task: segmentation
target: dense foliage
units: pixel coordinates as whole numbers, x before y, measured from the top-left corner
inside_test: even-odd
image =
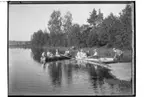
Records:
[[[73,24],[72,21],[72,14],[69,12],[68,11],[64,17],[61,16],[61,12],[59,11],[53,11],[48,22],[48,27],[49,31],[44,31],[40,30],[34,33],[31,37],[31,43],[36,46],[59,46],[66,47],[70,46],[83,47],[100,47],[104,46],[110,48],[114,47],[122,49],[131,49],[132,41],[132,9],[131,5],[127,5],[121,12],[119,16],[115,16],[112,12],[108,17],[104,18],[102,14],[100,8],[98,12],[94,9],[93,10],[90,14],[89,18],[86,20],[88,23],[88,25],[83,24],[85,25]]]

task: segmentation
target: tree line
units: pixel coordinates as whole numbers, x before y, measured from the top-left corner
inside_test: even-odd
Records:
[[[89,23],[87,24],[80,25],[76,23],[72,23],[73,17],[72,19],[72,14],[69,12],[66,13],[62,18],[61,13],[62,12],[58,11],[54,10],[52,13],[48,22],[48,27],[49,31],[45,30],[46,31],[38,30],[36,33],[35,31],[31,37],[31,44],[34,46],[50,46],[57,47],[55,46],[63,47],[67,47],[74,46],[83,48],[84,47],[105,47],[109,48],[114,47],[122,49],[131,49],[132,47],[132,6],[130,5],[126,5],[126,6],[119,14],[119,16],[115,16],[113,13],[110,13],[110,15],[108,17],[104,18],[103,14],[99,8],[98,12],[96,9],[91,10],[89,18],[86,21]]]

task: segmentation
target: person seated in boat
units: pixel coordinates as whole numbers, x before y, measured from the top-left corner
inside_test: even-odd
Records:
[[[121,56],[123,55],[123,51],[119,49],[113,48],[114,53],[115,51],[114,59],[116,60],[120,60]]]
[[[82,50],[81,53],[83,58],[86,58],[87,57],[87,53]]]
[[[80,51],[79,50],[76,56],[76,58],[80,59],[88,57],[87,56],[85,52],[83,52],[82,48]]]
[[[48,51],[47,53],[47,57],[53,57],[53,54],[52,53]]]
[[[94,53],[93,56],[98,58],[98,53],[96,49],[94,49]]]
[[[80,54],[80,51],[78,49],[76,56],[74,57],[79,58]]]
[[[39,60],[43,63],[45,63],[46,55],[46,53],[44,51],[41,56],[41,60]]]
[[[82,58],[83,54],[83,49],[81,49],[80,51],[80,55]]]
[[[50,57],[54,57],[55,56],[51,53],[50,52]]]
[[[84,51],[83,54],[83,58],[87,58],[87,55]]]
[[[42,57],[45,57],[46,56],[44,51],[42,54]]]
[[[55,56],[60,57],[60,55],[58,51],[58,49],[56,49],[56,53]]]
[[[70,54],[70,51],[68,49],[66,50],[64,55],[67,56],[71,55]]]

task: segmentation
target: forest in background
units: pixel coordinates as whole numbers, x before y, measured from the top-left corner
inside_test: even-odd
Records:
[[[88,16],[89,17],[86,21],[89,23],[87,24],[80,25],[76,23],[72,23],[73,17],[72,19],[72,14],[69,12],[68,12],[63,16],[61,16],[61,12],[56,10],[53,11],[48,22],[48,30],[50,31],[44,30],[45,31],[41,30],[41,29],[33,33],[30,40],[32,46],[37,47],[69,47],[74,46],[80,48],[100,47],[111,48],[113,47],[121,49],[126,49],[131,50],[132,48],[132,36],[133,32],[132,27],[135,25],[132,25],[133,20],[132,18],[132,14],[133,8],[132,10],[132,5],[126,5],[125,9],[122,10],[119,14],[119,16],[116,16],[112,13],[110,13],[110,15],[108,17],[104,18],[103,14],[99,8],[99,10],[93,9]]]

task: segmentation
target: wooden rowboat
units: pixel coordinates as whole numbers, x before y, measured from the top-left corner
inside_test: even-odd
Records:
[[[97,59],[87,58],[83,58],[81,59],[76,59],[76,60],[81,62],[79,63],[88,63],[92,64],[96,66],[100,66],[108,69],[111,69],[109,65],[107,64],[105,64],[101,62]]]
[[[94,62],[107,64],[114,63],[117,61],[114,61],[114,58],[83,58],[83,60],[90,61]]]
[[[47,62],[57,61],[62,60],[67,60],[72,58],[65,56],[55,56],[53,57],[41,57],[41,62],[45,63],[44,62],[46,63]]]

